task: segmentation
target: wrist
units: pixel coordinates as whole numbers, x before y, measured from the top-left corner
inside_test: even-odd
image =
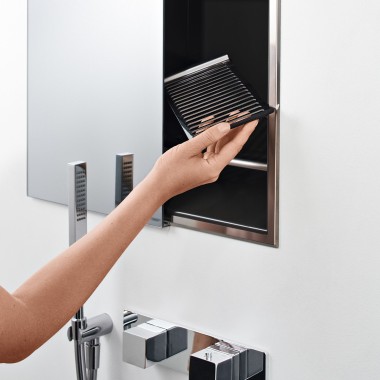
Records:
[[[165,178],[161,178],[154,172],[150,172],[139,185],[147,198],[154,203],[157,208],[163,205],[166,201],[172,197],[169,188],[165,184]]]

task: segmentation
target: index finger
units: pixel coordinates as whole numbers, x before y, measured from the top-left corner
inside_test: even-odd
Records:
[[[187,149],[189,149],[190,153],[195,155],[200,153],[210,145],[215,143],[227,134],[230,130],[230,125],[227,123],[221,123],[207,129],[192,139],[184,143]]]
[[[221,148],[218,154],[214,155],[214,159],[218,168],[218,169],[222,170],[240,151],[248,139],[255,129],[259,121],[255,120],[255,121],[248,123],[241,128],[238,133],[236,133],[234,137]]]

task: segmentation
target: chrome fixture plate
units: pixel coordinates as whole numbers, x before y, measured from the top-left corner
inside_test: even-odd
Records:
[[[133,359],[139,362],[146,362],[143,366],[144,370],[149,371],[150,366],[157,365],[162,366],[177,372],[188,375],[189,371],[190,358],[193,354],[201,352],[211,347],[212,352],[220,351],[222,352],[247,350],[250,354],[254,356],[254,363],[251,362],[249,380],[265,380],[266,372],[266,354],[262,350],[258,350],[232,341],[224,337],[212,337],[198,331],[194,331],[187,329],[187,349],[169,358],[156,363],[150,362],[143,357],[137,352]],[[123,329],[125,334],[132,328],[145,325],[153,320],[158,321],[157,319],[126,310],[124,310],[123,317]],[[173,325],[169,322],[159,321],[165,325]],[[133,347],[128,347],[129,351],[133,352]],[[177,327],[185,329],[184,325]],[[207,343],[204,344],[200,343],[202,340]],[[133,365],[127,362],[126,365]],[[241,380],[245,380],[244,375]],[[194,343],[196,339],[198,343]]]

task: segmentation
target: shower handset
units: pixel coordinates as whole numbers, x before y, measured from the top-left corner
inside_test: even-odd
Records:
[[[74,341],[75,357],[77,377],[78,380],[96,380],[99,366],[100,352],[100,344],[99,340],[100,336],[110,333],[113,327],[113,322],[108,314],[103,314],[87,319],[84,315],[83,305],[71,320],[71,325],[68,330],[68,339]],[[69,186],[68,190],[69,226],[69,244],[72,245],[87,233],[87,166],[85,161],[78,161],[68,164],[68,182]]]

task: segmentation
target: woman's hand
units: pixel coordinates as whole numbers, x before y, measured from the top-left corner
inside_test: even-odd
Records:
[[[227,123],[222,123],[208,129],[192,139],[170,149],[159,158],[148,177],[154,180],[158,191],[162,194],[163,202],[176,195],[201,185],[214,182],[218,179],[220,173],[223,169],[239,152],[257,126],[258,121],[253,121],[243,126],[230,130],[230,125]]]

